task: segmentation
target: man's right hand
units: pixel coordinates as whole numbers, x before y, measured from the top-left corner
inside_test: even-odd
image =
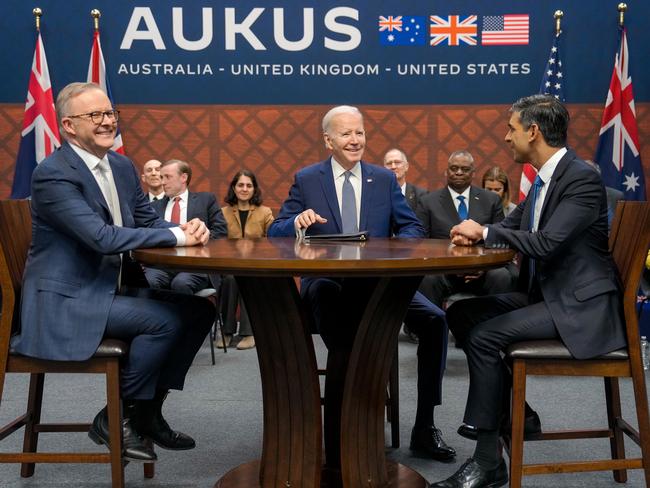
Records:
[[[206,244],[202,240],[203,236],[195,232],[192,234],[193,229],[187,226],[183,231],[185,238],[185,246],[194,246]]]
[[[311,209],[307,209],[298,215],[295,220],[295,225],[297,229],[305,229],[315,223],[326,223],[327,219],[323,218],[318,214]]]

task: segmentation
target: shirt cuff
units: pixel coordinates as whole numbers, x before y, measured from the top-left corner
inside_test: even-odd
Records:
[[[299,216],[298,214],[294,219],[294,229],[296,237],[296,239],[300,240],[304,239],[306,230],[307,229],[299,228],[297,223],[297,219]]]
[[[176,238],[177,241],[176,246],[185,246],[186,242],[186,237],[184,233],[180,228],[181,227],[172,227],[168,229],[173,233]]]
[[[482,233],[484,242],[487,239],[489,227],[485,226]]]

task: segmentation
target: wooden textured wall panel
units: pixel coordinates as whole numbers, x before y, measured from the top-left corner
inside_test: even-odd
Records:
[[[328,106],[261,106],[129,105],[120,107],[122,114],[121,127],[127,153],[140,169],[147,159],[184,159],[192,164],[194,174],[192,188],[198,191],[214,191],[221,202],[233,174],[241,168],[248,168],[256,173],[263,190],[266,204],[277,210],[286,196],[294,172],[306,164],[323,159],[327,154],[321,135],[321,119]],[[499,164],[509,173],[514,189],[519,187],[520,167],[513,162],[510,151],[503,141],[506,129],[508,107],[503,105],[425,106],[409,105],[405,106],[362,106],[368,137],[365,160],[380,162],[384,152],[393,147],[399,147],[406,152],[411,163],[408,180],[431,190],[444,185],[444,171],[449,153],[458,149],[470,149],[479,167],[474,180],[479,183],[483,171],[492,165]],[[24,106],[15,104],[0,104],[0,198],[7,198],[10,192]],[[569,142],[582,158],[592,158],[596,147],[602,109],[600,105],[569,105],[572,118]],[[646,178],[646,189],[650,188],[650,104],[637,104],[637,118]]]

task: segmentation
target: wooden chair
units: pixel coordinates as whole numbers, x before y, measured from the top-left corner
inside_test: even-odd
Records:
[[[638,324],[635,309],[636,296],[642,271],[650,240],[650,204],[646,202],[619,202],[610,237],[610,249],[624,287],[623,303],[628,347],[590,360],[575,360],[559,340],[530,341],[513,344],[506,350],[506,356],[513,364],[512,426],[511,437],[505,439],[510,458],[510,488],[520,488],[522,475],[547,474],[612,470],[616,482],[627,482],[627,469],[643,469],[647,486],[650,481],[650,424],[645,379],[640,352]],[[524,410],[526,387],[526,379],[528,375],[551,376],[600,376],[604,378],[608,423],[608,427],[601,429],[543,432],[538,440],[557,440],[591,438],[609,438],[612,459],[557,462],[541,464],[523,464]],[[635,429],[622,418],[618,377],[628,377],[632,380],[639,430]],[[625,457],[624,433],[641,447],[641,457],[633,459]]]
[[[2,305],[0,319],[0,406],[6,373],[30,373],[30,379],[26,413],[4,426],[0,426],[0,441],[25,426],[22,452],[10,453],[0,452],[0,463],[21,463],[21,477],[29,477],[33,475],[36,463],[106,463],[111,464],[112,488],[122,488],[124,484],[124,474],[121,444],[121,420],[119,374],[119,360],[128,352],[128,346],[119,340],[103,340],[93,357],[86,361],[74,362],[48,361],[17,355],[10,351],[10,337],[18,323],[22,277],[31,237],[31,220],[29,200],[0,200],[0,282],[2,294]],[[104,374],[106,378],[110,444],[108,453],[78,452],[37,452],[39,434],[45,432],[88,432],[91,423],[76,423],[54,424],[40,422],[45,373],[79,373]],[[154,474],[153,463],[145,463],[144,476],[150,479]]]

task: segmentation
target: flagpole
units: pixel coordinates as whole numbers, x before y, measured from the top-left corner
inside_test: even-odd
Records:
[[[619,13],[619,25],[620,27],[624,27],[624,19],[625,13],[627,9],[627,4],[623,3],[619,3],[617,7],[617,9]]]
[[[39,33],[40,31],[40,19],[43,13],[41,9],[39,7],[35,7],[32,12],[35,18],[35,21],[36,29]]]
[[[99,30],[99,20],[101,16],[101,12],[97,9],[93,9],[90,13],[94,23],[94,30],[97,31]]]
[[[561,21],[564,15],[563,11],[559,10],[556,10],[554,14],[555,22],[556,36],[559,36],[561,33]]]

